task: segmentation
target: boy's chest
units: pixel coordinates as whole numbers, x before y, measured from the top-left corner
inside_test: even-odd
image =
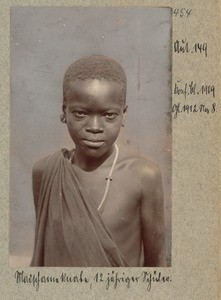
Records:
[[[102,219],[109,229],[116,230],[123,229],[123,227],[128,226],[133,223],[138,221],[139,215],[140,191],[140,186],[138,177],[132,173],[122,169],[120,170],[115,170],[112,181],[111,181],[104,201],[102,205],[100,210]],[[105,178],[106,172],[101,172],[95,176],[91,173],[81,176],[81,180],[82,184],[87,192],[89,196],[90,201],[94,202],[97,208],[98,208],[105,194],[105,190],[107,186],[107,182]]]

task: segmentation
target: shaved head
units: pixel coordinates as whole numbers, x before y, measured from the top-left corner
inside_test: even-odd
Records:
[[[69,66],[65,74],[63,82],[63,98],[65,103],[70,93],[70,85],[72,85],[79,80],[96,79],[100,80],[104,79],[108,81],[115,82],[122,85],[122,100],[124,104],[126,101],[126,75],[122,67],[118,62],[111,58],[101,55],[95,55],[84,57],[76,61]]]

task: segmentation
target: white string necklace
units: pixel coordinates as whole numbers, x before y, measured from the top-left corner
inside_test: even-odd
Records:
[[[115,155],[110,171],[107,177],[106,178],[106,182],[107,180],[106,184],[105,191],[102,199],[97,209],[99,210],[97,211],[100,211],[107,197],[110,185],[110,184],[113,179],[112,175],[118,158],[119,153],[119,149],[117,145],[115,144],[114,143],[115,149],[115,153],[116,151]],[[69,159],[69,162],[72,163],[73,153]]]
[[[102,206],[106,199],[109,189],[110,183],[113,179],[112,175],[118,158],[119,153],[119,149],[117,145],[115,143],[114,147],[115,145],[115,151],[116,151],[112,166],[108,175],[106,178],[106,186],[104,194],[99,206],[98,205],[98,210],[100,210]]]

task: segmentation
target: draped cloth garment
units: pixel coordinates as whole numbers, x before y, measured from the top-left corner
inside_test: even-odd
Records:
[[[86,192],[79,180],[77,176],[77,169],[68,160],[68,151],[64,149],[48,157],[41,182],[40,193],[36,210],[36,222],[35,245],[31,266],[49,266],[96,267],[109,267],[128,266],[127,262],[112,239],[111,236],[103,222],[94,202]]]

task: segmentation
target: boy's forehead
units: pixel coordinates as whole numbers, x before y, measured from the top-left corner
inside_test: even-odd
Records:
[[[120,98],[122,93],[122,88],[123,88],[121,84],[116,82],[105,80],[107,79],[86,79],[84,80],[75,80],[74,82],[70,82],[69,85],[71,95],[72,94],[83,94],[93,96],[97,96],[115,94],[119,94]]]

